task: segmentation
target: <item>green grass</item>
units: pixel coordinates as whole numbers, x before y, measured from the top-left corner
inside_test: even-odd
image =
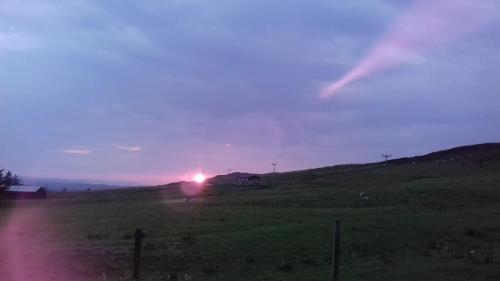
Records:
[[[97,278],[105,271],[108,280],[127,280],[131,274],[134,228],[140,226],[147,235],[143,242],[143,280],[211,280],[329,280],[334,220],[342,220],[342,259],[340,280],[416,280],[500,280],[500,161],[493,160],[480,163],[453,161],[442,163],[392,164],[387,169],[387,179],[382,165],[343,166],[267,176],[263,178],[271,188],[249,191],[214,186],[198,199],[187,203],[172,200],[183,196],[174,188],[148,188],[133,190],[79,193],[51,194],[51,199],[40,201],[25,201],[20,204],[42,206],[52,228],[56,229],[67,252],[62,254],[77,253],[89,274]],[[5,201],[0,210],[2,218],[7,219],[11,210]],[[358,195],[361,191],[369,193],[370,201],[361,201]]]

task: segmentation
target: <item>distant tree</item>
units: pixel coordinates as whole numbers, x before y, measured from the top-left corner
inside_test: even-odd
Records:
[[[21,181],[17,175],[18,174],[14,175],[13,180],[13,185],[20,185],[22,184]]]
[[[13,176],[12,172],[8,171],[4,174],[5,169],[0,169],[0,192],[6,191],[5,190],[6,188],[12,185],[18,185],[20,184],[20,180],[17,175],[15,175]]]
[[[0,192],[4,191],[4,190],[6,186],[3,174],[4,170],[5,169],[0,169]]]
[[[14,179],[11,172],[9,171],[8,170],[4,178],[4,184],[8,186],[9,186],[13,185]]]

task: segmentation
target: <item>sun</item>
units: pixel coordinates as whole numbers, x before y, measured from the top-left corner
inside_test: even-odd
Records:
[[[203,174],[199,173],[200,174],[196,174],[193,179],[194,181],[198,183],[202,183],[204,182],[206,178]]]

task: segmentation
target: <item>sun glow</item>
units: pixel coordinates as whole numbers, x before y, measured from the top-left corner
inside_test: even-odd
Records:
[[[201,174],[196,174],[193,179],[196,183],[202,183],[205,181],[206,177],[203,174],[199,173]]]

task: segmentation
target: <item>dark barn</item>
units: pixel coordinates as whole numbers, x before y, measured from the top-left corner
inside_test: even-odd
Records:
[[[5,189],[4,194],[6,198],[19,199],[43,199],[47,197],[47,193],[45,189],[45,188],[38,186],[29,186],[13,185],[15,186],[10,186]]]

